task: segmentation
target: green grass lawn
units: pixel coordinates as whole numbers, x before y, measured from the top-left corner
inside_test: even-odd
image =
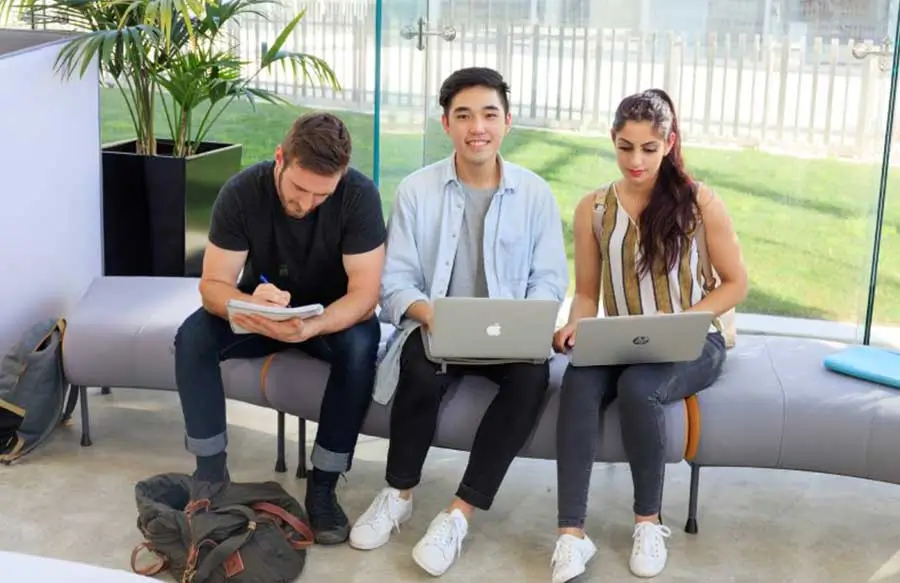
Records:
[[[765,314],[856,321],[862,319],[865,307],[880,164],[854,164],[832,159],[806,159],[768,154],[750,150],[722,150],[688,147],[684,153],[690,170],[697,178],[711,184],[728,205],[740,238],[751,276],[751,291],[740,311]],[[503,146],[504,157],[544,175],[555,191],[563,213],[571,258],[571,218],[576,202],[585,192],[618,175],[610,140],[514,127]],[[258,106],[255,112],[246,104],[239,102],[222,115],[208,138],[244,144],[244,165],[269,158],[294,118],[304,110],[292,107]],[[900,323],[900,176],[892,170],[889,180],[888,203],[885,213],[875,320],[879,324]],[[380,181],[385,211],[389,211],[396,185],[407,174],[421,165],[423,141],[421,134],[382,132]],[[372,174],[374,139],[372,115],[341,113],[354,138],[354,166],[367,173]],[[132,137],[130,119],[116,91],[102,91],[102,137],[104,142]],[[449,153],[449,146],[438,123],[428,128],[425,144],[428,162]],[[166,126],[161,122],[158,135],[164,136]]]

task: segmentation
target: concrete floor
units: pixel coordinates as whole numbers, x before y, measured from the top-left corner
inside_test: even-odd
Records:
[[[847,478],[749,469],[706,469],[701,480],[700,534],[684,534],[689,474],[686,464],[669,467],[663,516],[672,529],[669,566],[656,582],[735,582],[824,583],[900,582],[900,487]],[[60,430],[43,449],[14,466],[0,468],[0,549],[64,559],[128,570],[131,551],[142,540],[135,526],[134,482],[157,473],[192,470],[192,460],[183,449],[180,411],[176,394],[149,391],[117,390],[107,397],[91,390],[94,447],[79,447],[79,422]],[[493,510],[474,519],[459,562],[440,579],[449,582],[499,581],[549,582],[556,507],[555,464],[547,461],[517,460],[512,466]],[[437,511],[448,502],[464,469],[466,454],[433,449],[425,469],[426,482],[419,488],[415,516],[387,546],[367,553],[344,546],[312,548],[302,580],[367,583],[433,580],[411,561],[410,551]],[[598,464],[593,475],[588,530],[600,548],[582,581],[610,582],[639,581],[629,574],[631,481],[627,466]],[[230,468],[235,481],[278,480],[301,501],[305,482],[295,479],[296,439],[288,439],[289,472],[274,474],[275,413],[247,405],[230,403]],[[353,471],[340,484],[339,496],[352,520],[361,513],[382,484],[386,441],[362,437]],[[296,422],[288,422],[288,437],[296,436]]]

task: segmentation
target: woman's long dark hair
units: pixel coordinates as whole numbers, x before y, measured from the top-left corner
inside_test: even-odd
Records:
[[[641,256],[638,268],[641,273],[646,273],[661,260],[669,271],[678,263],[679,255],[696,225],[696,195],[693,181],[685,169],[681,151],[681,137],[674,105],[668,94],[660,89],[651,89],[627,97],[618,105],[613,124],[613,132],[619,132],[628,121],[650,122],[668,144],[669,136],[674,135],[674,142],[670,150],[663,160],[647,206],[639,218]]]

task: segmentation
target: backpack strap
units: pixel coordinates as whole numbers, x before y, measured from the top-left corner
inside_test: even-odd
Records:
[[[247,520],[247,527],[244,532],[217,543],[211,539],[207,539],[197,542],[192,541],[189,551],[187,563],[183,578],[183,583],[198,582],[205,582],[217,567],[226,563],[240,548],[244,546],[257,529],[256,514],[246,506],[236,504],[218,508],[213,510],[207,510],[205,514],[238,514]],[[214,547],[198,566],[198,562],[200,549],[211,544]]]
[[[314,535],[310,527],[278,505],[267,502],[260,502],[253,504],[253,509],[262,514],[270,516],[287,524],[302,538],[297,539],[290,533],[287,534],[288,541],[294,549],[298,549],[306,548],[314,544]]]
[[[169,566],[169,562],[167,558],[155,549],[149,541],[145,541],[134,548],[131,555],[131,567],[134,572],[141,575],[149,577],[155,576]],[[146,550],[154,554],[156,559],[154,563],[141,568],[137,566],[138,555],[142,550]]]

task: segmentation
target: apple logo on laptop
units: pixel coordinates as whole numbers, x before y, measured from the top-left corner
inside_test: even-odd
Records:
[[[644,345],[648,343],[649,342],[649,338],[645,336],[638,336],[633,339],[633,344],[638,345]]]
[[[502,326],[498,323],[494,323],[486,327],[486,333],[488,336],[495,337],[500,336],[502,332]]]

